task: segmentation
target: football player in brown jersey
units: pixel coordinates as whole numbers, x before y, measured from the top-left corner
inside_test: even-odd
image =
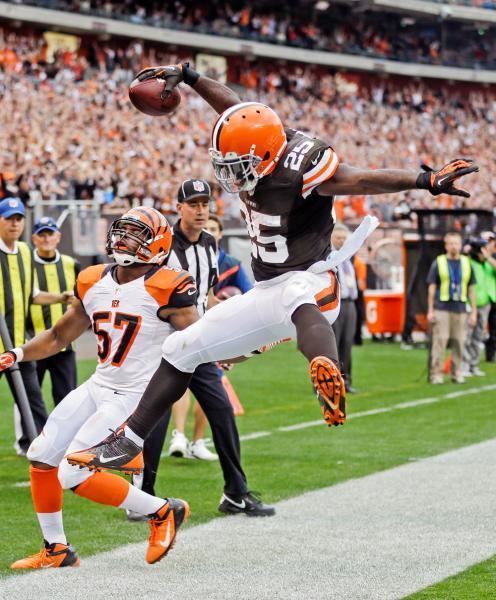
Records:
[[[164,343],[162,361],[128,423],[101,443],[82,453],[73,453],[68,458],[69,462],[96,468],[125,469],[127,462],[123,459],[112,461],[111,457],[126,454],[129,461],[140,454],[143,441],[161,416],[186,390],[192,373],[198,364],[250,354],[255,349],[287,337],[295,338],[299,349],[310,362],[310,375],[328,425],[341,425],[345,420],[345,387],[340,371],[335,341],[331,326],[339,311],[339,292],[330,257],[329,240],[333,225],[333,196],[339,195],[381,194],[421,188],[435,195],[443,193],[468,197],[469,193],[454,186],[459,177],[479,171],[472,159],[455,159],[437,171],[424,165],[421,172],[401,169],[366,169],[340,163],[338,153],[324,140],[284,127],[277,114],[269,107],[257,102],[244,102],[227,86],[197,73],[186,63],[145,69],[137,76],[142,80],[152,78],[164,80],[164,97],[180,82],[187,84],[220,114],[213,128],[210,154],[217,180],[227,191],[240,193],[242,211],[252,244],[252,264],[256,282],[254,289],[243,295],[233,297],[207,312],[205,316],[187,329],[173,334]],[[355,245],[364,239],[357,236],[349,240]]]

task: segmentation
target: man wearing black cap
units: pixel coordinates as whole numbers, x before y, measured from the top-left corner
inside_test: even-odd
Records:
[[[0,204],[0,311],[3,315],[14,347],[21,347],[26,341],[26,326],[31,304],[52,304],[69,302],[73,292],[51,293],[40,291],[34,284],[34,264],[31,250],[25,242],[19,241],[23,232],[25,223],[25,207],[18,198],[5,198]],[[19,367],[37,431],[41,432],[47,418],[47,413],[43,400],[34,362],[22,362]],[[25,455],[29,442],[21,416],[20,427],[16,427],[17,440],[16,447],[18,454]],[[6,376],[16,404],[18,404],[17,392],[12,380],[11,373],[7,371]],[[4,352],[4,342],[0,339],[0,350]]]
[[[55,220],[49,217],[42,217],[34,223],[32,234],[32,241],[34,248],[33,256],[35,268],[34,277],[34,285],[40,290],[56,294],[64,290],[72,290],[81,267],[78,261],[70,256],[62,254],[57,249],[61,239],[61,232]],[[37,371],[40,384],[42,384],[46,370],[50,373],[53,399],[55,406],[77,386],[76,356],[72,344],[59,353],[46,359],[37,361]],[[66,305],[56,304],[51,306],[31,306],[30,314],[33,333],[36,335],[52,327],[62,316],[66,310]]]
[[[243,513],[249,516],[270,516],[276,513],[274,507],[264,504],[253,494],[248,491],[246,477],[241,466],[240,453],[240,442],[232,407],[222,384],[217,367],[213,362],[201,365],[195,370],[189,388],[193,393],[204,412],[211,427],[214,444],[218,454],[225,481],[224,490],[219,507],[219,511],[230,514]],[[177,210],[180,218],[173,228],[173,245],[167,261],[168,266],[185,269],[195,278],[198,291],[197,309],[201,317],[209,307],[218,302],[213,295],[213,288],[217,282],[217,263],[215,238],[204,229],[209,216],[209,205],[212,200],[210,185],[205,180],[191,179],[183,182],[178,191]],[[158,466],[170,416],[170,410],[146,439],[144,446],[144,456],[145,466],[141,489],[149,493],[153,492]]]

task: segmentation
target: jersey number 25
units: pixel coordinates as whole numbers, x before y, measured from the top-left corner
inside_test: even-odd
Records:
[[[280,234],[272,235],[262,235],[261,230],[263,226],[274,228],[281,226],[281,216],[277,215],[268,215],[252,210],[248,210],[242,202],[240,206],[243,214],[251,241],[251,245],[252,255],[266,263],[277,264],[281,264],[285,262],[289,256],[286,238]]]

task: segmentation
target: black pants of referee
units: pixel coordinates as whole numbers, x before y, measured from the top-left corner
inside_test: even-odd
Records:
[[[217,367],[212,362],[198,366],[194,373],[189,387],[203,410],[211,427],[213,440],[223,473],[225,485],[224,492],[234,496],[241,495],[247,492],[247,484],[245,475],[241,466],[239,436],[232,407],[222,384]],[[155,495],[154,485],[170,418],[171,411],[168,411],[145,441],[143,452],[145,465],[143,477],[142,489],[150,494]]]
[[[45,405],[43,401],[40,385],[38,379],[35,362],[20,362],[18,364],[33,417],[34,422],[37,432],[40,433],[44,426],[48,417]],[[25,451],[28,449],[30,443],[26,433],[26,429],[15,386],[14,387],[12,375],[10,371],[5,372],[10,389],[15,401],[21,415],[21,421],[22,433],[21,437],[18,441],[19,446]]]
[[[339,316],[332,326],[335,334],[339,358],[342,365],[343,376],[347,388],[351,386],[351,361],[353,341],[356,329],[356,308],[354,300],[348,299],[342,299],[341,302]]]
[[[37,373],[40,386],[42,385],[44,377],[47,371],[49,372],[52,386],[52,395],[55,407],[59,404],[61,400],[77,387],[77,378],[76,355],[73,350],[65,350],[45,359],[37,361]]]

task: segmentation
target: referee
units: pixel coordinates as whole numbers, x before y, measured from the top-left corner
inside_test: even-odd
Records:
[[[38,289],[51,293],[58,294],[63,290],[70,290],[74,288],[75,282],[80,269],[80,263],[71,256],[60,254],[57,248],[61,240],[61,234],[57,224],[51,217],[42,217],[34,223],[32,234],[32,242],[34,247],[33,256],[35,269],[34,274],[34,284]],[[76,356],[72,344],[59,353],[46,359],[37,361],[37,370],[39,382],[41,387],[46,372],[49,371],[52,387],[52,395],[55,406],[77,386]],[[32,305],[30,313],[32,330],[35,335],[52,327],[62,316],[66,311],[66,306],[61,304],[55,304],[50,306],[42,306]]]
[[[224,493],[220,502],[219,511],[231,514],[244,513],[250,516],[270,516],[276,513],[274,507],[262,503],[260,499],[248,490],[246,477],[241,466],[239,438],[232,407],[222,384],[217,367],[214,363],[206,363],[198,367],[194,373],[189,388],[196,398],[207,418],[211,428],[214,443],[224,476]],[[183,182],[178,191],[177,208],[180,218],[173,228],[173,240],[172,249],[166,264],[170,266],[185,269],[195,278],[198,291],[197,309],[201,317],[209,306],[217,303],[213,295],[213,288],[217,282],[216,240],[204,229],[209,216],[209,204],[211,200],[211,192],[209,184],[205,180],[191,179]],[[170,410],[146,440],[144,446],[144,456],[145,466],[142,484],[142,489],[150,494],[153,490],[162,450],[170,417]]]
[[[26,342],[26,326],[31,304],[51,304],[68,302],[72,296],[73,292],[65,292],[54,294],[43,292],[34,287],[34,266],[31,250],[26,243],[19,241],[24,229],[25,221],[25,207],[18,198],[6,198],[0,202],[0,311],[3,315],[14,347],[19,347]],[[34,362],[20,362],[19,367],[37,432],[41,432],[47,418],[47,413],[43,400]],[[29,445],[29,440],[21,417],[16,446],[18,454],[25,454]],[[16,404],[19,404],[16,390],[10,372],[6,371],[6,377]],[[0,339],[0,353],[5,350],[3,343]]]

